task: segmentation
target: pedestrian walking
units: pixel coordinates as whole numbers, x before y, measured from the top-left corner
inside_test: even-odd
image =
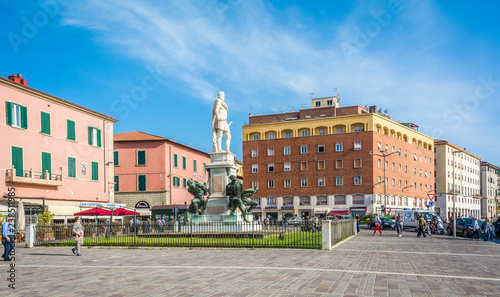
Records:
[[[360,226],[359,228],[360,222],[360,218],[358,214],[355,214],[356,223],[357,227],[357,231],[359,234],[360,230]]]
[[[179,224],[178,225],[178,232],[181,232],[181,228],[183,221],[183,217],[180,215],[179,214],[178,220]]]
[[[471,240],[475,240],[474,239],[477,234],[477,240],[479,241],[481,239],[481,235],[480,232],[481,232],[477,217],[474,218],[473,227],[473,232]]]
[[[265,225],[267,230],[269,230],[269,226],[271,222],[270,217],[270,215],[268,215],[264,221],[264,225]]]
[[[491,226],[489,222],[491,221],[487,218],[486,218],[484,223],[483,224],[482,228],[483,236],[483,240],[486,241],[490,241],[492,231],[493,231]]]
[[[420,237],[422,234],[425,239],[426,235],[424,231],[424,227],[428,224],[426,222],[423,214],[420,214],[420,216],[417,222],[418,226],[418,232],[417,237]]]
[[[402,216],[399,212],[396,218],[396,224],[397,230],[399,237],[402,237],[403,229],[404,218]]]
[[[286,227],[287,222],[287,218],[285,215],[283,218],[283,225],[285,229]]]
[[[381,220],[376,213],[374,216],[375,227],[374,234],[373,232],[372,236],[375,236],[376,231],[378,230],[380,232],[380,236],[382,236],[381,225]]]
[[[10,256],[11,251],[14,244],[14,234],[13,232],[14,226],[12,222],[13,218],[9,216],[3,224],[2,227],[2,243],[4,246],[4,253],[2,256],[4,259],[4,261],[10,261],[12,260]]]
[[[74,237],[75,237],[76,244],[75,248],[72,248],[72,252],[78,256],[81,256],[80,249],[80,248],[83,244],[83,239],[84,235],[83,232],[84,228],[81,224],[81,220],[79,216],[75,217],[75,222],[72,228],[72,232]]]

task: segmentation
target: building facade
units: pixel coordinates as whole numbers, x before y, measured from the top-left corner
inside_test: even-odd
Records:
[[[481,159],[462,148],[443,140],[435,140],[435,158],[436,188],[436,212],[441,216],[449,219],[453,218],[455,212],[458,217],[480,217],[481,213],[480,166]]]
[[[124,203],[131,208],[137,207],[141,215],[148,215],[151,208],[158,205],[188,205],[193,197],[187,190],[187,180],[192,179],[204,184],[208,181],[205,165],[211,161],[207,153],[162,137],[149,134],[142,132],[136,131],[116,134],[114,138],[115,202]]]
[[[3,140],[0,146],[0,166],[1,170],[0,183],[3,194],[7,193],[9,188],[15,188],[16,199],[21,199],[26,203],[42,205],[44,202],[47,209],[55,215],[56,220],[66,219],[81,210],[79,202],[114,202],[113,178],[114,169],[110,162],[113,156],[113,124],[117,121],[111,117],[29,87],[21,75],[13,75],[6,79],[0,77],[0,132]]]
[[[480,162],[480,170],[481,192],[482,197],[481,204],[481,219],[490,218],[495,218],[499,216],[500,212],[498,209],[500,196],[500,168],[494,165],[487,162]]]
[[[418,126],[411,124],[400,124],[387,115],[378,113],[375,106],[364,108],[360,106],[339,107],[338,97],[313,99],[313,108],[288,113],[249,117],[249,125],[243,126],[243,136],[244,184],[245,188],[258,187],[260,191],[252,198],[260,204],[254,211],[256,215],[270,215],[280,220],[285,215],[295,215],[304,216],[354,213],[393,212],[398,209],[421,207],[427,207],[429,201],[427,195],[428,191],[433,191],[434,180],[433,149],[434,140],[416,130]]]

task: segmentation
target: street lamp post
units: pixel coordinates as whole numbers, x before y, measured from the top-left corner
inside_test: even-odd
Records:
[[[384,214],[387,207],[386,186],[387,188],[386,177],[386,157],[397,153],[401,156],[401,149],[400,149],[397,151],[390,153],[385,153],[388,152],[381,149],[379,151],[383,154],[379,155],[381,154],[375,154],[370,151],[369,154],[381,157],[383,157],[383,171],[384,175],[383,179],[384,187],[384,208],[383,210]]]
[[[453,222],[454,228],[454,238],[456,238],[456,198],[456,194],[455,175],[455,166],[456,168],[455,159],[455,154],[457,153],[461,153],[461,151],[454,151],[452,152],[453,156],[453,206],[454,224]]]

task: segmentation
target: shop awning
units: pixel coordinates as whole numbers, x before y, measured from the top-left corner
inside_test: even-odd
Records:
[[[346,215],[348,214],[348,210],[346,209],[335,209],[330,212],[330,215]]]
[[[316,207],[314,210],[315,215],[317,213],[318,213],[322,214],[330,212],[330,208],[328,207]]]

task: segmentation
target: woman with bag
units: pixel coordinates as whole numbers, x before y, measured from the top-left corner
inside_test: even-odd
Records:
[[[84,227],[82,226],[80,221],[81,221],[80,217],[76,216],[78,217],[75,217],[75,222],[72,228],[72,231],[76,244],[75,248],[72,249],[73,254],[76,254],[77,256],[81,256],[80,249],[81,245],[83,245],[83,233]]]

